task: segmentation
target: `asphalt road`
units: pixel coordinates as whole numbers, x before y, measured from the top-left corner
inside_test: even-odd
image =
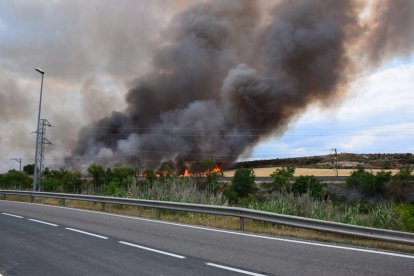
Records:
[[[131,217],[53,206],[14,202],[0,200],[0,274],[5,275],[412,275],[414,268],[414,256],[389,252],[341,246],[242,233]]]

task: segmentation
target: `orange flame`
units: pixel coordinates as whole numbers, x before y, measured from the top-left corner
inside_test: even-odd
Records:
[[[217,165],[219,164],[216,164],[215,167],[210,170],[210,173],[215,173],[213,172],[217,173],[220,173],[221,172],[221,168]]]
[[[183,173],[182,172],[181,176],[186,177],[190,176],[190,174],[188,170],[189,169],[185,169]]]

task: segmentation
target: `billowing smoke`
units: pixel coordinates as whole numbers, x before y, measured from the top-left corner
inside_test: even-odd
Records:
[[[163,44],[153,51],[151,69],[144,75],[138,78],[126,97],[127,109],[121,112],[116,112],[81,130],[77,147],[73,152],[72,158],[89,158],[137,155],[148,165],[156,165],[165,160],[192,160],[205,156],[210,156],[224,163],[232,162],[265,137],[282,133],[290,121],[312,104],[327,106],[339,98],[355,74],[379,64],[387,58],[409,53],[414,46],[413,25],[414,1],[408,0],[361,1],[341,0],[312,0],[278,1],[273,5],[260,1],[210,1],[195,4],[175,15],[166,29],[160,35],[163,39]]]

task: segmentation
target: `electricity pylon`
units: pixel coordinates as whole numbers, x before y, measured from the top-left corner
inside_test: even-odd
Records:
[[[36,165],[37,163],[37,167],[34,168],[35,172],[35,189],[39,191],[43,190],[42,189],[42,173],[44,168],[44,164],[45,146],[48,145],[52,145],[52,143],[45,137],[46,133],[46,128],[51,126],[50,122],[46,119],[41,119],[40,122],[39,127],[39,131],[37,132],[38,150],[35,162]]]

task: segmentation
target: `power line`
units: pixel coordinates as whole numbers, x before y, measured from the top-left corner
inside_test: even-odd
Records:
[[[204,128],[196,130],[213,131],[276,131],[276,128]],[[190,127],[186,128],[170,127],[171,128],[165,127],[119,127],[119,129],[124,130],[171,130],[178,131],[189,130]],[[414,130],[414,127],[404,127],[390,126],[385,127],[375,127],[375,129],[384,129],[389,130],[387,129],[394,130],[398,129],[405,130]],[[292,127],[291,130],[306,130],[304,131],[313,130],[331,130],[331,128],[319,128],[315,127],[311,128],[298,128]],[[82,129],[114,129],[114,127],[94,127],[86,126]]]

